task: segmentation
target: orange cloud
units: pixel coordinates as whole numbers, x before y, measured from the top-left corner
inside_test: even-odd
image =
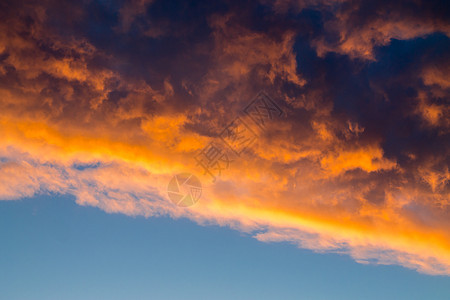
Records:
[[[190,66],[177,66],[170,76],[163,75],[152,81],[154,73],[144,68],[151,76],[121,72],[122,60],[102,51],[86,40],[73,38],[61,39],[45,26],[46,10],[36,9],[31,27],[26,26],[22,16],[10,18],[14,26],[0,25],[0,75],[6,84],[0,85],[0,199],[9,200],[32,196],[41,193],[73,194],[78,204],[98,207],[109,213],[122,213],[128,215],[187,217],[201,224],[217,224],[241,230],[264,242],[287,241],[315,251],[345,253],[362,263],[397,264],[429,274],[450,274],[449,173],[445,149],[430,155],[414,144],[397,157],[385,144],[387,133],[365,125],[337,112],[326,84],[310,86],[298,67],[295,50],[296,36],[292,28],[269,32],[253,30],[241,22],[238,13],[213,14],[206,20],[211,30],[211,44],[196,44],[194,48],[208,59],[206,71],[197,83],[192,79]],[[262,85],[287,113],[269,123],[266,130],[258,132],[258,140],[231,163],[214,184],[193,157],[211,141],[220,142],[219,132],[239,115]],[[326,27],[335,27],[341,34],[337,48],[331,48],[323,39],[313,39],[319,52],[334,51],[373,60],[373,46],[387,44],[391,38],[412,38],[438,29],[448,32],[439,22],[418,26],[411,20],[370,21],[369,25],[354,29],[347,27],[353,11],[343,11]],[[448,110],[439,95],[447,95],[445,73],[425,67],[419,76],[426,86],[406,114],[410,118],[420,117],[427,130],[439,129],[443,137],[448,131]],[[188,171],[202,179],[203,197],[196,205],[187,209],[174,206],[167,198],[166,189],[171,176]],[[121,34],[128,31],[139,16],[145,13],[150,1],[135,1],[120,9]],[[278,14],[292,4],[279,1],[273,5]],[[323,1],[324,6],[334,6],[335,1]],[[163,29],[155,37],[166,33]]]
[[[336,175],[349,170],[359,168],[367,172],[371,172],[386,169],[391,169],[395,167],[395,162],[392,162],[384,158],[382,151],[379,147],[370,145],[365,148],[361,148],[348,151],[344,150],[339,151],[335,154],[331,154],[321,159],[322,166],[332,174]]]
[[[335,17],[325,24],[327,30],[338,33],[338,39],[337,43],[331,43],[323,38],[316,39],[315,44],[318,55],[322,56],[329,52],[334,52],[347,55],[353,58],[360,58],[368,60],[375,60],[374,51],[375,46],[376,47],[389,45],[392,39],[406,40],[425,36],[437,32],[450,36],[450,25],[443,20],[429,18],[427,19],[420,15],[408,15],[400,5],[380,3],[379,7],[372,7],[373,14],[366,18],[361,18],[357,15],[367,13],[366,2],[354,2],[353,5],[346,5],[341,9],[336,12]],[[423,11],[428,8],[422,8]]]

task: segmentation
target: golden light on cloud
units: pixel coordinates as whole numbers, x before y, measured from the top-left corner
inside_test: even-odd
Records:
[[[151,0],[121,8],[120,25],[110,30],[120,38],[130,30],[143,30],[142,40],[133,41],[136,48],[128,49],[76,35],[66,39],[50,27],[43,6],[7,20],[15,26],[0,25],[0,181],[0,200],[15,200],[45,192],[74,195],[78,204],[96,206],[107,212],[131,215],[185,217],[202,224],[217,224],[243,231],[264,242],[287,241],[314,251],[346,253],[361,263],[397,264],[429,274],[450,274],[450,214],[448,150],[449,120],[447,71],[427,64],[430,57],[426,52],[416,75],[390,61],[394,75],[382,73],[384,65],[376,65],[378,47],[387,47],[393,39],[421,38],[439,29],[441,35],[448,36],[448,26],[437,21],[418,28],[413,17],[402,21],[375,19],[352,31],[353,11],[343,10],[324,24],[324,31],[336,29],[339,39],[315,37],[315,28],[309,24],[297,25],[274,17],[269,30],[262,30],[245,21],[247,16],[238,13],[211,14],[205,21],[208,31],[204,40],[183,39],[191,33],[189,28],[179,33],[164,22],[140,20]],[[195,174],[202,182],[202,198],[194,205],[184,209],[174,205],[167,196],[167,185],[173,176],[181,173]],[[222,136],[239,117],[251,128],[254,140],[238,156]],[[213,142],[224,147],[213,155],[224,162],[228,152],[227,164],[213,180],[195,157]],[[280,14],[294,3],[278,1],[270,8]],[[268,98],[252,102],[262,89]],[[183,52],[174,49],[187,43],[191,46]],[[334,6],[324,0],[324,10]],[[77,26],[75,20],[67,20],[70,26]],[[244,112],[253,103],[253,113]],[[257,123],[263,117],[267,123]]]

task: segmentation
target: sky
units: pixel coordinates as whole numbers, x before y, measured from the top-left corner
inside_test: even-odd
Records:
[[[6,1],[0,2],[0,281],[0,298],[11,299],[230,299],[379,299],[450,299],[450,4],[446,1],[279,0],[239,1],[228,0],[210,1],[139,0],[127,1]]]

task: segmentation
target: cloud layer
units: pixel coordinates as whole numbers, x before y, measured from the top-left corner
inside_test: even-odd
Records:
[[[246,232],[263,242],[287,241],[314,251],[346,253],[361,263],[397,264],[429,274],[450,274],[450,144],[450,6],[443,1],[253,1],[244,3],[237,1],[153,1],[106,2],[6,1],[0,9],[0,183],[0,199],[5,200],[19,199],[41,193],[72,194],[79,204],[99,207],[107,212],[131,215],[186,217],[201,224],[218,224]],[[248,123],[258,138],[239,156],[229,154],[231,161],[214,182],[194,158],[210,143],[221,143],[220,134],[239,115]],[[204,185],[202,198],[195,206],[184,208],[174,206],[167,197],[166,188],[172,176],[184,172],[196,174]],[[284,113],[269,120],[263,130],[247,119],[242,111],[261,90],[266,91]]]

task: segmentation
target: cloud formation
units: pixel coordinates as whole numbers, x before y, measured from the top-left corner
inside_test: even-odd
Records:
[[[42,193],[72,194],[80,205],[96,206],[107,212],[131,215],[185,217],[202,224],[217,224],[245,232],[264,242],[288,241],[313,251],[346,253],[361,263],[397,264],[429,274],[450,274],[450,173],[449,169],[450,117],[450,7],[443,1],[251,1],[244,3],[236,1],[155,1],[107,2],[8,1],[1,4],[0,17],[0,200],[14,200]],[[255,143],[232,161],[214,183],[193,158],[209,143],[220,141],[219,136],[262,89],[283,109],[284,114],[268,123],[264,130],[253,127],[259,135]],[[189,209],[174,206],[167,197],[166,188],[171,176],[184,172],[194,173],[204,184],[202,199]]]

